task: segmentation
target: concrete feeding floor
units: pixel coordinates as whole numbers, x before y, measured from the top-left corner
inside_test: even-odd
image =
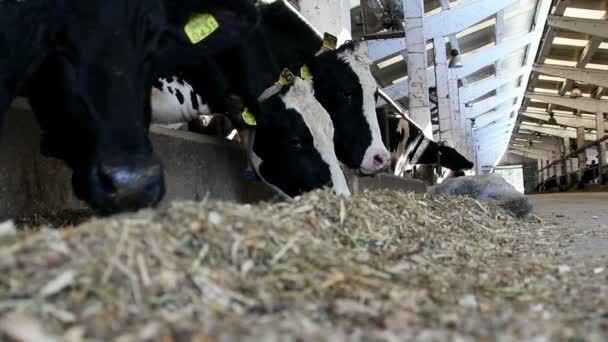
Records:
[[[608,238],[604,238],[596,236],[592,237],[587,236],[585,233],[592,230],[608,232],[608,192],[600,193],[559,193],[536,195],[530,195],[529,197],[534,204],[534,213],[543,219],[549,224],[554,225],[566,232],[572,232],[577,233],[576,237],[572,239],[568,251],[571,256],[576,257],[585,257],[604,258],[608,257]]]

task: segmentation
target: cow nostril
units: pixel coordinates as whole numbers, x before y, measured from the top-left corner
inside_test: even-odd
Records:
[[[384,157],[381,155],[375,155],[374,158],[374,166],[378,167],[379,168],[383,167],[386,161]]]

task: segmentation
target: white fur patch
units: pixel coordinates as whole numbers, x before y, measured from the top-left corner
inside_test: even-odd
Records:
[[[409,128],[409,123],[405,120],[399,119],[396,131],[404,136],[399,143],[393,157],[397,160],[396,166],[394,172],[395,176],[403,176],[406,170],[407,165],[406,148],[406,144],[408,139],[410,135]]]
[[[340,195],[349,196],[350,192],[343,172],[338,161],[333,143],[334,129],[330,116],[314,96],[312,81],[296,78],[295,82],[288,92],[281,97],[287,109],[293,109],[302,116],[305,123],[309,129],[313,138],[313,143],[316,149],[320,154],[323,161],[329,165],[332,180],[335,192]]]
[[[390,159],[390,153],[384,145],[382,140],[375,108],[376,108],[375,93],[378,87],[370,69],[371,61],[368,56],[367,42],[361,42],[356,45],[355,51],[345,51],[339,54],[337,57],[347,63],[358,78],[362,88],[363,104],[363,113],[370,128],[372,139],[370,146],[366,150],[361,167],[362,172],[368,174],[372,174],[381,170],[376,170],[374,166],[374,156],[380,155],[386,158]]]
[[[152,113],[151,118],[153,124],[161,124],[163,125],[187,122],[197,118],[200,115],[211,114],[209,105],[202,103],[200,96],[197,93],[196,97],[198,101],[198,109],[194,108],[190,94],[193,90],[191,85],[184,81],[183,85],[177,82],[177,78],[173,76],[172,80],[162,78],[158,80],[163,84],[162,91],[154,86],[151,91],[151,107]],[[180,103],[176,94],[176,89],[183,95],[183,103]],[[172,88],[173,93],[169,92],[168,87]]]

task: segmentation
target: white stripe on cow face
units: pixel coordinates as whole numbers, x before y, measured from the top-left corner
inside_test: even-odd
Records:
[[[282,95],[281,98],[287,109],[292,109],[301,115],[313,138],[313,144],[323,160],[329,167],[334,190],[337,194],[347,196],[351,195],[346,180],[338,161],[333,143],[334,129],[330,116],[314,96],[312,81],[296,78],[295,82],[286,94]]]
[[[159,83],[162,85],[160,89],[156,86],[152,87],[151,96],[152,123],[165,125],[169,124],[184,123],[195,119],[200,115],[204,115],[211,114],[209,106],[203,103],[199,95],[194,93],[192,86],[186,82],[181,80],[178,82],[177,77],[173,76],[171,81],[164,78],[159,78]],[[196,99],[196,107],[193,103],[192,99],[193,93]]]
[[[379,127],[376,111],[376,107],[375,94],[377,90],[377,84],[370,70],[371,61],[368,57],[367,42],[361,42],[356,45],[355,50],[347,50],[338,54],[338,58],[346,62],[358,78],[362,88],[362,94],[363,98],[362,105],[362,110],[371,131],[372,141],[365,153],[360,170],[363,174],[373,174],[384,171],[390,164],[391,157],[389,152],[383,143]]]

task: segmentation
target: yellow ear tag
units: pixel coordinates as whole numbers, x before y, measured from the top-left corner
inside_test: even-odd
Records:
[[[330,34],[326,32],[325,34],[324,32],[323,44],[323,48],[330,50],[335,50],[337,46],[337,37]]]
[[[242,118],[246,124],[252,126],[256,126],[257,124],[257,122],[254,115],[250,112],[248,108],[245,108],[241,115],[242,115]]]
[[[288,69],[286,68],[281,72],[280,76],[279,81],[278,81],[281,86],[285,86],[293,83],[295,79],[295,75]]]
[[[190,40],[193,45],[205,39],[206,38],[219,28],[219,24],[212,14],[206,13],[201,13],[203,14],[198,14],[192,17],[185,26],[184,30],[186,34]]]
[[[304,79],[313,79],[313,76],[308,66],[307,65],[303,65],[300,70],[300,77]]]

